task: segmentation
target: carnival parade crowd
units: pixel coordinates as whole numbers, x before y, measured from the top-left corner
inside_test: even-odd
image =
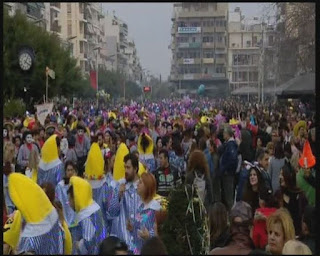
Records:
[[[184,97],[183,99],[166,99],[157,101],[129,102],[122,104],[100,103],[98,109],[94,101],[78,101],[72,107],[67,104],[57,104],[42,126],[35,115],[5,118],[3,129],[3,254],[18,254],[55,255],[59,254],[122,255],[128,254],[143,255],[171,255],[170,244],[163,242],[162,225],[168,221],[171,194],[179,187],[193,187],[197,192],[191,196],[198,198],[204,205],[203,212],[209,221],[207,253],[214,255],[290,255],[294,254],[309,255],[316,253],[315,176],[315,111],[306,102],[274,102],[268,99],[264,104],[238,98],[214,99]]]

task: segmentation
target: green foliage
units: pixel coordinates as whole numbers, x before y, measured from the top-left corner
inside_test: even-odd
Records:
[[[49,98],[59,95],[72,96],[76,90],[78,90],[79,83],[85,82],[82,77],[80,68],[76,66],[76,60],[71,57],[68,51],[61,47],[60,39],[55,35],[49,33],[31,22],[27,21],[26,17],[18,11],[14,17],[10,17],[7,12],[4,12],[3,33],[4,33],[3,42],[4,81],[3,90],[5,98],[24,98],[24,93],[23,88],[26,87],[30,96],[31,94],[35,101],[39,101],[45,93],[46,78],[45,73],[46,66],[55,71],[56,77],[54,80],[49,78]],[[22,46],[28,46],[33,48],[36,54],[34,66],[32,71],[26,73],[21,71],[18,61],[18,53]]]
[[[99,90],[103,90],[111,95],[111,98],[120,98],[124,96],[124,83],[125,79],[123,75],[119,72],[115,72],[102,69],[99,69],[98,79],[99,81]],[[141,95],[141,90],[137,84],[131,81],[127,81],[125,82],[126,90],[126,98],[129,99],[134,99]]]
[[[159,232],[162,239],[168,250],[169,255],[196,255],[205,254],[207,248],[203,244],[209,239],[204,239],[207,234],[205,230],[205,223],[206,219],[200,212],[200,204],[197,197],[191,191],[191,187],[188,187],[190,198],[188,198],[185,185],[183,185],[172,191],[169,196],[168,209],[168,214],[167,218]],[[188,208],[191,211],[187,211]],[[189,237],[189,243],[187,237]]]
[[[26,106],[23,100],[21,99],[13,99],[5,102],[4,107],[4,117],[10,118],[11,117],[22,116],[25,114],[26,110]]]

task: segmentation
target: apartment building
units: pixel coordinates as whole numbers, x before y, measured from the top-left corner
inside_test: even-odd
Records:
[[[23,14],[25,14],[28,20],[39,26],[45,28],[43,29],[48,29],[47,26],[47,22],[45,12],[45,4],[42,2],[27,2],[23,3],[15,2],[4,2],[3,4],[3,8],[8,10],[9,15],[14,16],[17,11],[19,11]]]
[[[227,68],[227,49],[228,45],[227,41],[228,11],[228,3],[212,3],[214,2],[198,3],[184,2],[182,3],[175,3],[172,18],[172,27],[171,32],[172,38],[172,42],[170,46],[172,53],[171,71],[170,80],[176,87],[180,93],[195,92],[201,83],[206,86],[206,93],[218,95],[223,94],[228,87]]]
[[[244,21],[245,16],[241,15],[241,11],[239,7],[237,7],[234,12],[229,12],[229,29],[228,33],[229,37],[228,56],[228,70],[230,89],[230,91],[244,87],[257,87],[263,83],[265,87],[275,83],[275,76],[276,72],[275,67],[276,54],[274,44],[275,46],[275,32],[274,27],[262,22],[256,17],[251,20]]]
[[[65,49],[69,50],[71,55],[77,60],[77,65],[80,67],[83,74],[89,74],[90,70],[96,70],[99,64],[99,68],[116,71],[117,70],[122,72],[132,79],[139,77],[142,71],[134,41],[128,39],[128,25],[113,14],[104,14],[101,3],[61,2],[31,3],[8,3],[4,3],[4,7],[8,9],[10,15],[14,15],[19,10],[28,17],[28,19],[43,27],[50,33],[54,33],[60,38],[61,44]]]

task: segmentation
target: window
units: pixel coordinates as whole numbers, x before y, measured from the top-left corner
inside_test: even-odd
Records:
[[[268,39],[269,46],[273,46],[274,43],[274,39],[272,35],[270,35]]]
[[[80,53],[84,53],[84,46],[82,41],[80,41]]]
[[[72,11],[71,3],[67,3],[67,13],[71,13]]]
[[[253,36],[252,39],[252,45],[255,46],[257,45],[257,36]]]
[[[247,41],[246,43],[247,47],[250,47],[251,45],[251,41]]]
[[[193,44],[194,43],[196,42],[196,38],[194,36],[192,39]]]
[[[80,32],[80,34],[84,34],[84,24],[81,22],[79,22]]]
[[[68,20],[68,36],[71,37],[72,35],[72,21],[70,20]]]

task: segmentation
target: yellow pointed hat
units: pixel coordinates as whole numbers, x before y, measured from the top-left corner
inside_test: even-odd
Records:
[[[74,176],[70,178],[70,183],[73,187],[74,198],[75,204],[75,211],[78,212],[85,208],[89,206],[94,202],[92,198],[92,188],[89,182],[82,178],[75,176]]]
[[[114,165],[113,178],[117,181],[125,177],[124,156],[125,157],[128,153],[129,155],[129,151],[126,145],[127,144],[121,143],[116,153]]]
[[[64,254],[67,255],[72,255],[72,237],[70,231],[66,222],[67,221],[63,221],[62,225],[63,227],[65,239],[64,239],[65,241],[64,246],[65,244],[64,249]]]
[[[57,135],[55,134],[54,134],[47,139],[42,148],[41,152],[42,158],[41,158],[44,163],[49,163],[59,158],[58,154],[58,150],[56,140]]]
[[[46,194],[41,187],[25,175],[18,173],[13,173],[9,175],[8,184],[10,197],[15,205],[21,213],[23,217],[28,223],[32,223],[34,224],[42,222],[54,209],[54,208]]]
[[[93,143],[90,148],[85,166],[85,178],[92,180],[99,180],[103,178],[104,176],[104,160],[99,146],[98,143]]]
[[[147,147],[145,152],[144,152],[141,144],[142,134],[139,136],[137,146],[138,146],[138,150],[139,154],[152,154],[153,152],[153,147],[154,147],[152,138],[147,134],[145,132],[145,135],[147,139],[149,142],[149,143],[148,147]]]
[[[13,216],[8,219],[4,226],[3,241],[4,242],[10,246],[13,250],[17,247],[20,237],[22,223],[22,219],[21,212],[18,210],[14,212]]]
[[[143,164],[139,161],[139,165],[138,176],[140,177],[143,173],[147,172],[146,169]]]
[[[109,120],[112,116],[113,119],[117,119],[117,117],[115,113],[113,112],[109,112],[108,114]]]

